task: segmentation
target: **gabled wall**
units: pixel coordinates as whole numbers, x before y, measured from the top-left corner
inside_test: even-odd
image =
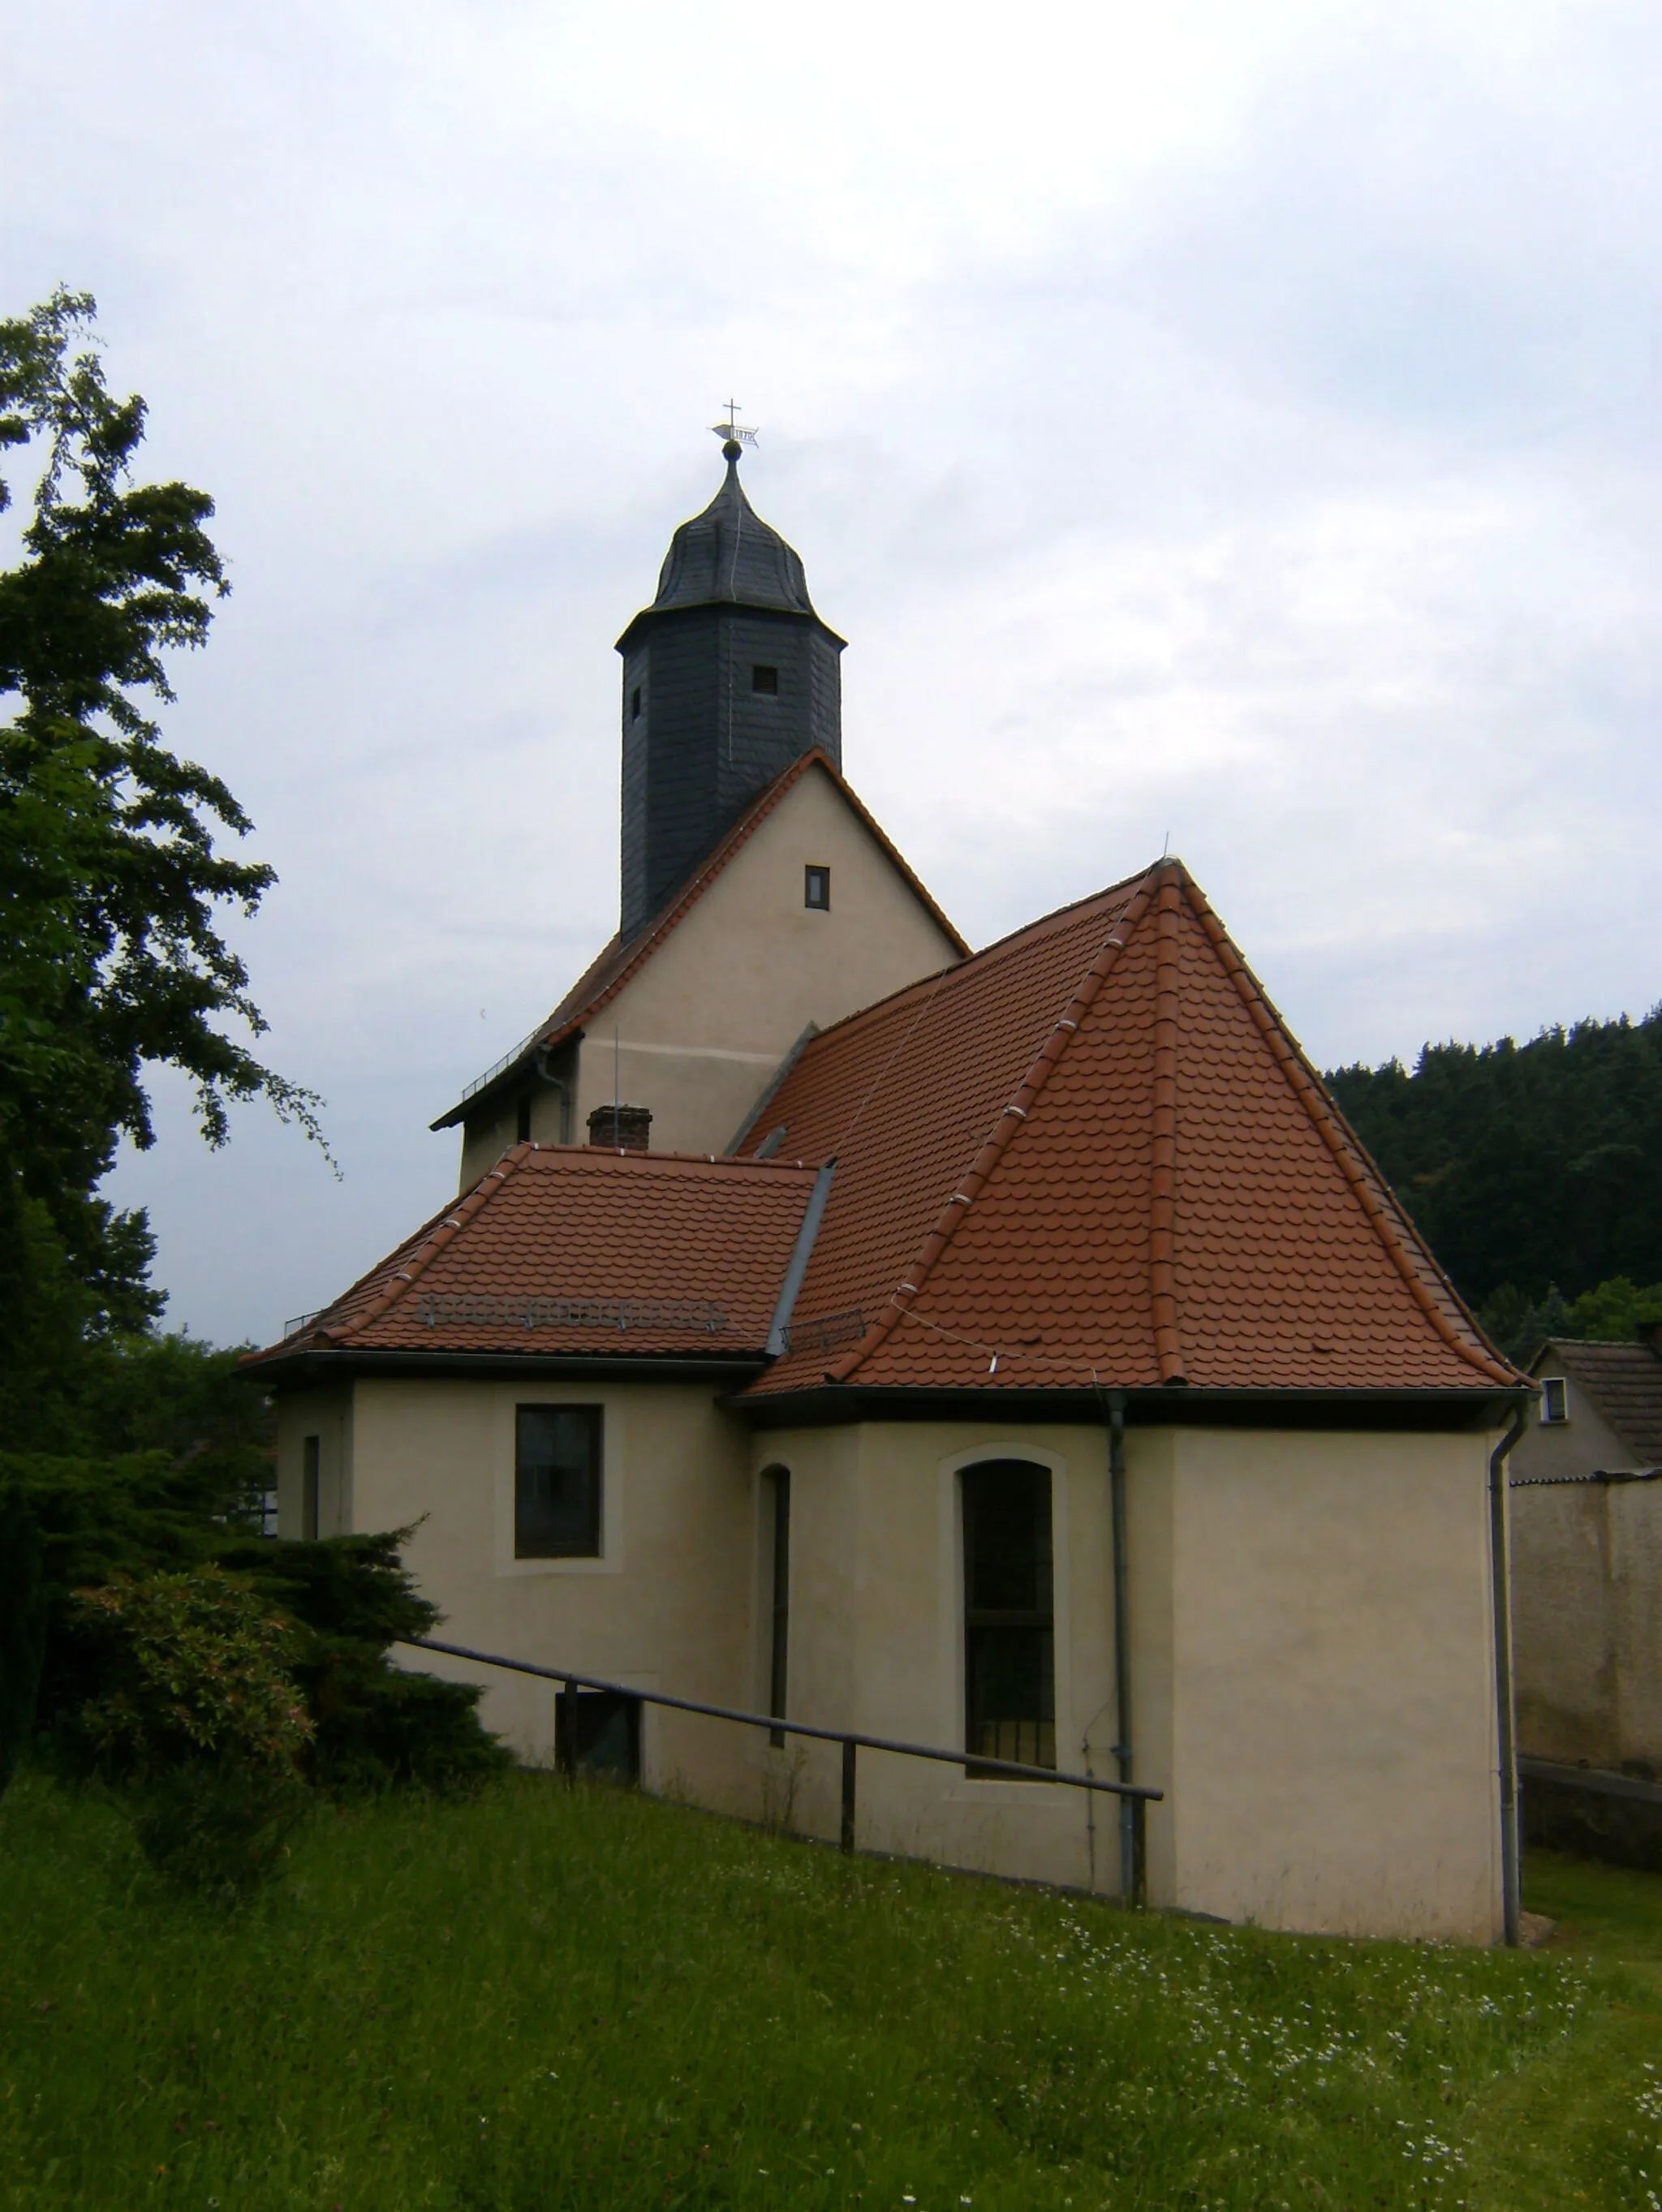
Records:
[[[652,1149],[721,1154],[810,1023],[821,1028],[962,957],[960,951],[828,775],[812,766],[781,799],[621,992],[596,1014],[588,1032],[551,1058],[549,1073],[569,1082],[570,1114],[557,1088],[538,1080],[525,1093],[532,1139],[540,1143],[586,1142],[588,1113],[615,1097],[652,1109]],[[521,1098],[503,1096],[480,1106],[464,1124],[460,1188],[468,1189],[519,1137]],[[831,908],[826,913],[805,907],[804,872],[809,863],[831,869]]]
[[[821,1027],[959,958],[957,949],[828,776],[813,768],[785,794],[620,994],[597,1016],[581,1048],[575,1138],[581,1142],[590,1111],[614,1097],[651,1108],[653,1149],[722,1153],[781,1062],[810,1022]],[[812,911],[804,905],[804,870],[809,863],[831,868],[831,911]]]

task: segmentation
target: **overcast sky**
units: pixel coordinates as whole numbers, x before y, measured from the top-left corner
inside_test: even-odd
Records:
[[[173,1323],[230,1341],[324,1303],[454,1188],[457,1139],[425,1126],[556,1000],[616,922],[618,632],[651,594],[670,531],[717,486],[716,404],[732,392],[762,435],[744,473],[753,503],[802,552],[819,610],[845,636],[845,769],[950,913],[977,944],[1144,864],[1171,836],[1319,1065],[1648,1008],[1662,995],[1658,750],[1662,13],[1653,0],[1398,0],[810,6],[321,0],[64,0],[13,16],[3,88],[4,313],[65,282],[98,295],[111,384],[150,400],[148,469],[207,488],[234,584],[207,651],[180,664],[168,738],[231,783],[282,881],[241,944],[281,1071],[321,1091],[344,1180],[258,1110],[211,1156],[165,1079],[159,1146],[118,1169],[115,1194],[151,1210]]]

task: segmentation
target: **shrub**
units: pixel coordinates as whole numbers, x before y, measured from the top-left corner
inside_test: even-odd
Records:
[[[47,1610],[44,1547],[39,1526],[19,1492],[9,1488],[0,1492],[0,1792],[9,1784],[33,1730],[46,1644]]]
[[[255,1591],[212,1566],[193,1571],[162,1572],[141,1581],[123,1576],[78,1595],[79,1609],[119,1664],[119,1685],[86,1703],[76,1731],[100,1774],[127,1787],[140,1847],[157,1872],[176,1886],[198,1892],[239,1896],[275,1871],[284,1842],[308,1802],[298,1763],[314,1728],[289,1666],[295,1640],[293,1626]]]
[[[92,1755],[82,1716],[107,1712],[126,1688],[127,1649],[107,1610],[83,1601],[77,1593],[220,1567],[287,1619],[293,1636],[283,1663],[301,1692],[314,1728],[303,1763],[320,1785],[342,1795],[405,1784],[446,1795],[477,1788],[512,1762],[477,1719],[478,1689],[398,1668],[385,1656],[394,1643],[430,1633],[440,1614],[417,1590],[399,1555],[408,1530],[282,1544],[249,1534],[236,1516],[241,1462],[207,1450],[173,1460],[155,1449],[108,1460],[40,1455],[0,1455],[0,1487],[14,1487],[42,1529],[46,1547],[46,1646],[38,1714],[64,1766],[83,1770]]]
[[[305,1691],[314,1728],[308,1763],[314,1781],[333,1795],[352,1796],[404,1784],[444,1795],[466,1794],[482,1786],[511,1765],[511,1755],[478,1720],[478,1687],[394,1667],[386,1656],[392,1644],[428,1635],[441,1619],[437,1608],[419,1595],[399,1554],[410,1530],[295,1543],[250,1540],[222,1547],[220,1558],[300,1624],[293,1671]]]
[[[123,1650],[122,1686],[89,1702],[82,1713],[81,1728],[104,1772],[142,1782],[158,1773],[204,1757],[255,1771],[293,1771],[313,1727],[287,1666],[294,1639],[291,1626],[253,1590],[211,1566],[192,1572],[156,1574],[142,1582],[119,1576],[107,1586],[79,1593],[78,1604]]]

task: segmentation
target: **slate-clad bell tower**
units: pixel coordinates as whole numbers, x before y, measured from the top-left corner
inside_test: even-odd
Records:
[[[724,444],[726,479],[709,507],[675,532],[654,602],[635,617],[617,643],[624,661],[621,936],[630,938],[694,872],[755,795],[800,756],[818,745],[841,768],[839,657],[845,643],[819,618],[811,604],[800,556],[752,510],[738,478],[741,447],[730,437]]]

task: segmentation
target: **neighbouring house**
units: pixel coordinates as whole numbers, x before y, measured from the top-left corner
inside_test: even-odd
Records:
[[[462,1193],[349,1291],[252,1362],[278,1396],[282,1534],[418,1524],[406,1555],[459,1643],[629,1686],[963,1751],[962,1765],[862,1761],[859,1843],[966,1867],[1116,1891],[1125,1878],[1111,1817],[1081,1792],[977,1772],[991,1758],[1132,1777],[1166,1792],[1148,1815],[1149,1893],[1155,1903],[1288,1928],[1492,1941],[1513,1914],[1502,1439],[1529,1387],[1474,1327],[1182,863],[1167,858],[972,955],[842,779],[835,638],[812,610],[800,561],[748,507],[729,445],[728,478],[709,509],[677,532],[655,602],[624,634],[624,905],[618,936],[549,1018],[435,1125],[463,1129]],[[578,1735],[612,1764],[712,1808],[837,1832],[837,1752],[624,1698],[593,1706]],[[556,1707],[547,1683],[432,1660],[488,1683],[486,1715],[529,1761],[551,1759]]]
[[[1525,1800],[1531,1837],[1647,1865],[1662,1865],[1662,1356],[1654,1336],[1642,1342],[1546,1341],[1530,1364],[1541,1389],[1536,1417],[1510,1462],[1519,1747],[1525,1760]]]

